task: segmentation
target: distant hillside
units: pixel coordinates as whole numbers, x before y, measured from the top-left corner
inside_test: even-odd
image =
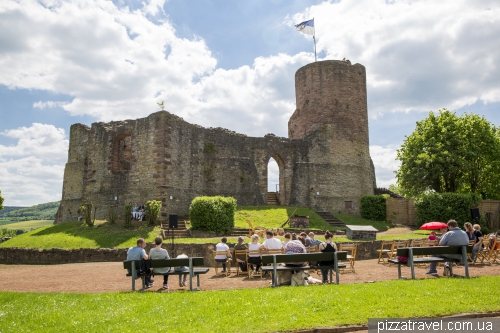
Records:
[[[4,206],[4,209],[2,210],[0,210],[0,218],[5,216],[10,212],[16,210],[22,209],[27,207],[9,206]]]
[[[56,202],[52,202],[41,204],[36,205],[29,207],[21,207],[5,206],[3,210],[0,211],[0,218],[23,221],[21,220],[51,220],[55,219],[55,215],[59,206],[60,202],[58,201]]]

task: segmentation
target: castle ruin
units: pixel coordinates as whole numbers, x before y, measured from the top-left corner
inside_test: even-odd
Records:
[[[277,197],[280,205],[306,206],[316,210],[359,214],[360,196],[374,193],[375,183],[374,169],[369,152],[366,82],[366,72],[364,66],[343,61],[330,60],[311,63],[299,69],[295,74],[296,108],[288,123],[289,138],[277,137],[271,134],[261,137],[250,137],[220,128],[206,128],[188,123],[179,117],[165,111],[156,112],[145,118],[105,123],[93,123],[90,128],[82,124],[71,125],[68,158],[65,168],[62,198],[55,223],[77,220],[79,207],[85,202],[92,202],[97,207],[96,218],[105,219],[109,205],[116,204],[121,208],[128,202],[143,202],[154,199],[162,202],[161,215],[187,213],[191,200],[200,195],[214,195],[231,196],[237,199],[239,205],[266,205],[268,196],[267,167],[271,157],[275,159],[279,168],[279,190]]]

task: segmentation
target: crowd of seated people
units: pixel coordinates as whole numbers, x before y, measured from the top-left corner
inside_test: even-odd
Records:
[[[300,235],[287,233],[284,236],[285,240],[282,242],[277,238],[273,237],[275,236],[272,231],[268,230],[266,233],[266,239],[260,244],[260,237],[255,234],[251,236],[251,242],[247,244],[244,243],[244,238],[240,236],[238,239],[238,244],[234,245],[234,250],[247,250],[251,252],[248,256],[248,262],[253,274],[255,274],[259,271],[261,264],[261,254],[270,252],[270,250],[280,250],[281,253],[288,254],[307,253],[307,247],[319,245],[322,252],[329,252],[332,245],[336,251],[336,246],[331,241],[332,234],[328,232],[326,236],[328,241],[324,243],[314,239],[314,233],[310,232],[309,234],[301,233]],[[247,266],[246,257],[242,255],[235,258],[236,262],[242,271],[247,271]],[[288,266],[292,266],[299,267],[305,264],[302,262],[292,262],[285,264]]]

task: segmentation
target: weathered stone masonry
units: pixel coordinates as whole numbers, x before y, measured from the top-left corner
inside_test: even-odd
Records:
[[[360,196],[373,193],[375,178],[369,152],[366,94],[366,75],[364,67],[340,61],[323,61],[310,64],[299,69],[296,74],[296,110],[289,122],[289,138],[281,138],[270,134],[262,138],[250,137],[220,128],[206,128],[188,123],[176,116],[165,111],[154,113],[145,118],[106,123],[94,123],[91,128],[78,123],[71,127],[68,161],[65,168],[62,200],[55,222],[75,221],[79,205],[88,201],[97,205],[97,218],[105,218],[108,206],[116,202],[120,207],[129,202],[142,202],[153,199],[162,200],[162,216],[172,213],[185,214],[193,198],[200,195],[222,195],[235,197],[240,205],[265,205],[267,198],[267,165],[271,156],[277,161],[280,171],[280,185],[279,200],[282,205],[298,205],[320,210],[358,213]]]

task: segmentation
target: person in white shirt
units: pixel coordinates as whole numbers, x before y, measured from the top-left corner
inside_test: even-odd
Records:
[[[229,246],[225,243],[227,242],[227,238],[226,237],[222,237],[220,243],[216,244],[216,251],[224,251],[227,253],[225,254],[217,255],[215,256],[215,260],[222,263],[222,269],[223,267],[222,273],[226,273],[226,261],[228,257],[231,258],[231,254],[229,248]]]
[[[264,242],[260,245],[260,249],[266,251],[264,252],[268,252],[268,250],[278,250],[282,249],[283,246],[280,240],[276,238],[274,238],[273,232],[269,230],[267,231],[266,232],[266,238]]]
[[[262,262],[261,256],[258,254],[249,254],[248,257],[248,262],[253,272],[253,275],[257,273],[261,265],[261,260]],[[259,235],[255,234],[251,236],[251,243],[248,244],[248,250],[251,251],[259,251],[261,244],[259,244],[260,237],[259,239]]]

